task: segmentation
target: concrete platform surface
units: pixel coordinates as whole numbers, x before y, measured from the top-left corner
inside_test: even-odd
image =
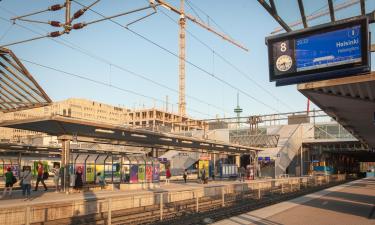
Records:
[[[72,193],[68,194],[64,193],[55,193],[53,189],[45,192],[43,187],[40,187],[37,192],[31,191],[31,199],[25,202],[25,198],[22,195],[22,190],[12,190],[12,196],[7,196],[1,199],[2,191],[0,193],[0,208],[7,208],[28,205],[44,204],[53,203],[74,201],[81,200],[89,200],[112,197],[120,197],[132,195],[138,195],[136,196],[146,195],[151,193],[155,193],[177,191],[190,191],[196,189],[200,189],[205,186],[206,188],[219,186],[235,184],[240,184],[243,182],[237,181],[212,181],[207,184],[202,184],[192,181],[194,182],[182,183],[183,182],[175,183],[171,183],[167,185],[162,182],[160,184],[160,188],[158,188],[147,190],[129,190],[125,191],[116,189],[112,191],[110,190],[101,190],[89,191],[78,193]],[[258,181],[247,181],[247,183],[255,183]]]
[[[375,178],[366,178],[330,188],[311,194],[306,195],[295,199],[256,210],[214,223],[216,225],[279,225],[283,224],[294,225],[307,224],[312,225],[316,224],[343,225],[360,225],[375,225]]]

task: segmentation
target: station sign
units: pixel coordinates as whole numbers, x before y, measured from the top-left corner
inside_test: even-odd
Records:
[[[370,61],[368,22],[367,16],[358,18],[340,21],[289,33],[268,37],[266,39],[266,43],[268,47],[269,67],[270,81],[276,81],[277,86],[329,79],[342,77],[369,72],[370,70]]]

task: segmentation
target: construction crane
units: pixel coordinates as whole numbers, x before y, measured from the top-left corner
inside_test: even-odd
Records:
[[[234,45],[248,52],[248,49],[231,38],[227,35],[217,31],[213,28],[201,21],[190,15],[185,13],[184,6],[185,0],[180,0],[180,9],[177,8],[168,3],[163,0],[149,0],[150,5],[148,7],[144,7],[130,11],[88,22],[79,22],[72,25],[72,22],[81,17],[85,12],[89,10],[101,0],[96,0],[88,6],[85,6],[77,1],[76,3],[84,7],[71,15],[71,0],[65,0],[65,4],[59,4],[51,6],[47,9],[12,18],[13,21],[19,20],[27,22],[47,24],[54,27],[59,27],[63,28],[62,30],[49,33],[49,34],[11,43],[1,46],[0,47],[4,47],[50,37],[51,38],[58,37],[65,34],[69,34],[73,30],[79,30],[89,25],[134,13],[152,8],[155,11],[128,24],[127,26],[153,15],[156,11],[156,7],[162,6],[173,12],[177,13],[180,17],[179,22],[179,112],[181,119],[186,116],[185,84],[185,47],[186,43],[185,36],[186,19],[213,33]],[[53,21],[41,21],[24,18],[49,11],[56,11],[65,8],[65,22]]]
[[[181,117],[186,116],[186,111],[185,88],[185,57],[186,59],[185,51],[186,41],[185,37],[186,23],[186,19],[187,19],[205,29],[213,33],[227,41],[232,44],[248,52],[248,49],[227,35],[224,34],[217,31],[213,28],[206,24],[198,20],[194,17],[188,14],[186,14],[184,8],[185,0],[180,0],[180,9],[177,8],[168,3],[163,0],[155,0],[159,4],[165,8],[171,11],[180,15],[179,22],[179,109],[179,113]],[[151,0],[150,0],[150,4],[153,4],[154,0]]]

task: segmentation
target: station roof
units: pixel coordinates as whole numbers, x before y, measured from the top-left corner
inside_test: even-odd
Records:
[[[359,140],[369,145],[370,147],[375,148],[375,71],[368,74],[349,77],[322,81],[307,83],[298,85],[298,90],[329,115],[334,118]]]
[[[275,34],[284,31],[289,32],[314,26],[348,18],[360,16],[368,16],[371,24],[375,19],[375,5],[373,1],[367,0],[313,0],[315,1],[297,0],[288,1],[282,0],[258,0],[259,4],[279,23],[280,27],[276,28],[271,34]]]
[[[0,112],[6,112],[37,107],[46,105],[52,102],[48,96],[28,71],[21,62],[11,50],[4,48],[0,48]]]
[[[4,127],[27,130],[45,133],[53,136],[57,136],[61,139],[72,140],[83,142],[88,142],[121,145],[131,145],[149,147],[164,148],[173,147],[180,151],[193,151],[202,150],[220,152],[249,153],[258,149],[247,146],[232,144],[211,140],[207,140],[170,134],[137,129],[104,123],[95,122],[68,117],[58,116],[51,116],[47,117],[21,120],[8,121],[0,123],[0,127]]]

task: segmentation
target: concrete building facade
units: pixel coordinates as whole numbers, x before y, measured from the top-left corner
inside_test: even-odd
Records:
[[[111,105],[79,98],[70,98],[66,100],[53,103],[47,106],[25,110],[0,114],[0,121],[23,119],[27,119],[57,115],[83,119],[104,123],[107,123],[151,130],[168,132],[181,131],[200,130],[205,128],[205,123],[201,121],[191,119],[187,117],[182,117],[173,113],[154,108],[133,110],[127,108],[114,106]],[[7,140],[18,141],[23,138],[30,136],[34,136],[38,134],[37,132],[22,130],[18,129],[0,128],[0,139]]]

